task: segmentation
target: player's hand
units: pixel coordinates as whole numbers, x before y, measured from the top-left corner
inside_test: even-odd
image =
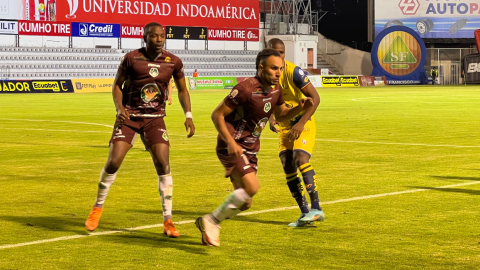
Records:
[[[191,118],[187,118],[185,122],[186,131],[190,134],[187,135],[188,138],[192,137],[195,133],[195,125],[193,124],[193,120]]]
[[[168,99],[168,105],[172,105],[173,101],[171,96],[169,96]]]
[[[274,119],[271,118],[269,121],[270,130],[276,133],[278,133],[279,130],[274,126],[278,125],[278,122]]]
[[[298,139],[303,131],[304,129],[304,125],[300,123],[298,123],[293,126],[288,135],[289,141],[292,142]]]
[[[304,110],[306,110],[314,105],[314,102],[312,98],[308,97],[307,98],[303,98],[301,102],[301,106],[302,106]]]
[[[243,148],[234,141],[231,142],[227,144],[227,148],[229,156],[236,157],[238,158],[239,157],[242,155],[243,155]]]
[[[117,111],[117,117],[121,122],[125,122],[125,120],[130,119],[130,116],[127,110],[125,110],[127,109],[123,107],[118,110]]]

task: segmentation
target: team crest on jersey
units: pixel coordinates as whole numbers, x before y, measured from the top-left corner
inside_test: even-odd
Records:
[[[305,146],[307,144],[307,140],[303,139],[302,138],[302,142]]]
[[[151,83],[144,86],[141,91],[141,96],[144,102],[147,103],[148,103],[156,98],[160,94],[160,90],[158,86],[154,83]]]
[[[156,77],[159,75],[159,72],[157,68],[151,68],[149,72],[150,75],[155,78]]]
[[[268,103],[265,103],[264,110],[267,114],[270,110],[271,108],[271,103],[270,102],[266,102]]]
[[[165,62],[170,63],[171,61],[171,57],[166,57],[165,60]]]
[[[165,141],[169,141],[168,135],[166,131],[165,131],[162,136],[162,137]]]

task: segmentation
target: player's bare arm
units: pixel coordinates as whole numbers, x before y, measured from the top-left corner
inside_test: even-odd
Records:
[[[191,103],[189,94],[185,81],[184,77],[183,77],[179,79],[175,79],[175,82],[177,86],[178,92],[178,97],[181,105],[187,117],[185,123],[186,130],[188,133],[187,137],[189,138],[193,136],[195,133],[195,128],[192,117],[191,118]],[[187,115],[187,113],[190,113],[190,115]]]
[[[213,112],[211,116],[213,122],[222,139],[227,143],[227,148],[229,156],[233,156],[240,157],[243,153],[243,148],[239,145],[235,141],[228,131],[224,118],[228,115],[234,111],[229,107],[222,101]]]
[[[313,106],[313,99],[311,98],[304,98],[301,102],[300,104],[293,108],[289,108],[284,104],[277,106],[274,107],[274,112],[275,118],[279,121],[284,121],[293,118],[304,110],[306,110],[312,106]]]
[[[126,72],[122,66],[121,65],[118,69],[114,82],[112,91],[114,103],[116,108],[117,116],[121,121],[126,121],[124,120],[129,119],[129,114],[128,112],[123,105],[122,101],[123,97],[122,86],[124,84],[126,76]]]
[[[316,110],[320,103],[320,97],[314,86],[310,83],[310,84],[305,87],[306,88],[301,89],[302,93],[308,98],[312,98],[313,103],[311,107],[305,110],[305,114],[302,117],[299,122],[301,122],[304,124],[313,116],[316,111]]]
[[[320,102],[320,98],[316,90],[311,83],[305,87],[301,90],[304,95],[308,98],[311,98],[313,102],[312,106],[305,110],[305,113],[301,118],[292,128],[289,133],[289,139],[290,141],[294,141],[299,138],[304,129],[304,127],[306,123],[311,117],[315,112]]]
[[[173,88],[172,85],[172,80],[170,80],[168,86],[168,105],[172,105],[173,102],[172,97]]]

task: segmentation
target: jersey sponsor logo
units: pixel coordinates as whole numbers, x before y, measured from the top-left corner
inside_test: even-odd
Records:
[[[268,113],[272,107],[270,102],[266,102],[268,103],[265,103],[264,110],[267,114]]]
[[[148,103],[155,99],[159,94],[160,93],[160,89],[158,87],[155,83],[151,83],[144,86],[141,91],[141,96],[144,102]]]
[[[303,145],[306,145],[307,144],[307,140],[303,139],[302,140]]]
[[[300,70],[298,71],[301,76],[305,76],[305,74],[302,69],[298,69]]]
[[[156,77],[159,75],[159,72],[157,68],[151,68],[149,72],[150,75],[155,78]]]
[[[266,118],[262,118],[257,124],[253,132],[252,131],[252,136],[257,137],[259,137],[260,136],[268,121],[268,117],[264,117]]]
[[[304,82],[307,83],[309,81],[308,77],[305,77]]]
[[[155,67],[160,68],[160,65],[154,64],[149,63],[148,66],[149,67]]]

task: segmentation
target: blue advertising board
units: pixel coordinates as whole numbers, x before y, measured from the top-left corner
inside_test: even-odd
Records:
[[[425,44],[422,39],[413,29],[403,26],[392,26],[382,31],[376,38],[373,45],[371,53],[371,58],[373,66],[372,76],[385,76],[389,85],[406,84],[425,84],[429,82],[424,67],[426,60],[426,49]]]
[[[474,31],[480,28],[480,0],[375,0],[375,36],[379,35],[384,29],[393,26],[406,26],[413,30],[423,38],[447,39],[456,38],[474,38]]]
[[[120,24],[114,24],[92,23],[86,23],[72,22],[72,36],[77,37],[91,37],[114,38],[120,38]]]

